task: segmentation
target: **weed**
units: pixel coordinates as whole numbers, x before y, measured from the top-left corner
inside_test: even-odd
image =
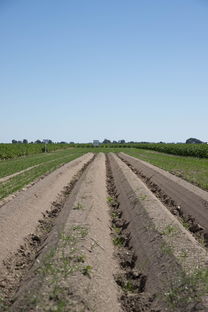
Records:
[[[93,268],[92,266],[88,265],[87,265],[83,267],[82,270],[82,274],[86,276],[90,277],[90,274]]]
[[[165,297],[167,302],[173,307],[179,307],[181,308],[186,305],[190,303],[200,301],[203,296],[207,294],[208,290],[208,269],[206,268],[204,269],[198,269],[194,271],[191,275],[186,275],[185,273],[181,274],[180,275],[169,290],[169,291],[165,293]]]
[[[139,195],[138,198],[139,200],[143,200],[142,201],[147,199],[147,195],[143,194],[145,195]]]
[[[160,233],[163,235],[172,235],[177,233],[177,228],[176,227],[171,225],[167,225],[163,231]]]
[[[85,261],[85,256],[83,255],[79,255],[75,257],[75,261],[78,262],[84,263]]]
[[[161,251],[165,254],[171,254],[172,252],[172,247],[167,245],[164,241],[161,245]]]
[[[187,222],[183,220],[181,221],[184,228],[188,230],[189,230],[190,226],[191,225]]]
[[[79,225],[73,227],[73,231],[78,231],[79,235],[80,233],[81,238],[84,238],[88,233],[88,229],[86,227]]]
[[[207,247],[206,241],[205,241],[204,237],[199,237],[198,240],[199,242],[204,248]]]
[[[180,256],[180,257],[185,258],[189,255],[188,254],[186,250],[185,249],[181,251]]]
[[[122,289],[130,292],[133,292],[135,289],[135,287],[132,282],[128,280],[127,282],[126,280],[126,284],[125,282],[122,288],[124,288]]]
[[[73,208],[73,210],[79,210],[83,209],[83,205],[82,204],[78,202]]]
[[[112,219],[115,219],[120,217],[120,213],[115,211],[114,211],[111,213]]]
[[[120,234],[122,229],[120,227],[116,227],[114,224],[112,227],[114,231],[118,234]]]
[[[116,237],[114,238],[113,239],[113,244],[116,246],[120,247],[124,245],[125,241],[126,240],[122,237]]]
[[[107,199],[107,203],[111,204],[114,200],[111,196],[108,196]]]

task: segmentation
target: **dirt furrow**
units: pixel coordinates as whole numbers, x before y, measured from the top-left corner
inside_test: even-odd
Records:
[[[41,253],[16,296],[17,297],[10,311],[81,311],[118,312],[122,311],[118,299],[119,289],[114,279],[113,275],[117,270],[117,262],[113,255],[114,247],[111,238],[111,228],[109,210],[107,203],[106,178],[105,158],[104,154],[98,154],[76,185],[66,202],[57,220],[56,225],[44,245]]]
[[[25,192],[20,192],[18,196],[8,203],[1,207],[0,212],[0,251],[1,249],[0,258],[0,269],[3,260],[12,252],[15,252],[22,243],[24,239],[29,233],[33,233],[38,223],[38,220],[41,219],[44,213],[49,210],[52,202],[56,201],[58,194],[63,190],[64,186],[68,185],[73,177],[83,166],[87,162],[94,156],[91,154],[87,154],[75,160],[56,170],[33,186]]]
[[[165,171],[152,165],[123,153],[119,153],[119,157],[145,182],[150,189],[163,203],[175,215],[181,218],[185,226],[197,237],[201,240],[204,245],[208,247],[208,193],[189,183],[177,177],[176,177]]]
[[[93,160],[95,156],[91,157],[87,156],[89,157],[79,159],[77,163],[72,164],[71,171],[77,173],[71,178],[70,176],[70,182],[64,187],[60,193],[56,194],[56,201],[50,203],[49,209],[42,213],[42,217],[38,221],[34,230],[30,233],[24,237],[22,245],[21,244],[15,253],[10,250],[9,255],[2,261],[0,269],[0,311],[8,311],[8,306],[12,302],[12,298],[15,292],[19,287],[22,280],[27,273],[30,268],[33,264],[35,260],[41,252],[46,240],[54,225],[57,217],[61,211],[66,200],[69,195],[87,167]]]
[[[129,237],[128,246],[136,253],[135,269],[146,278],[145,286],[142,292],[141,301],[145,298],[150,298],[150,301],[144,301],[145,305],[137,307],[143,311],[207,311],[207,294],[208,270],[207,266],[208,260],[207,252],[203,249],[190,233],[184,229],[182,225],[150,191],[140,179],[134,174],[130,168],[115,155],[110,154],[110,162],[113,176],[118,195],[119,208],[121,212],[121,216],[126,225],[124,231],[125,237]],[[134,301],[134,296],[131,295],[126,297],[127,306],[131,306],[130,311],[140,311],[135,308]]]

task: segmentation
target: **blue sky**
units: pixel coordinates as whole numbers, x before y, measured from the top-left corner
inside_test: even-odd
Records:
[[[192,136],[208,142],[208,0],[176,0],[172,1],[162,0],[39,0],[32,1],[24,0],[0,0],[0,103],[1,107],[0,120],[0,142],[9,142],[13,139],[25,139],[32,140],[48,138],[57,141],[89,142],[95,139],[102,140],[106,138],[113,140],[159,141],[172,142],[183,141]]]

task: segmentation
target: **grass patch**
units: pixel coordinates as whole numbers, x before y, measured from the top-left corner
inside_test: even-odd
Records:
[[[125,242],[125,238],[121,236],[117,236],[119,237],[114,237],[113,240],[113,244],[116,246],[120,247],[124,246]]]
[[[161,233],[163,235],[169,235],[169,236],[173,235],[177,233],[177,228],[176,227],[171,225],[167,225]]]
[[[75,152],[73,153],[67,154],[63,157],[56,158],[56,155],[54,155],[55,159],[53,161],[41,163],[40,166],[37,167],[20,174],[14,177],[7,181],[0,183],[0,199],[1,199],[21,189],[38,178],[47,173],[49,173],[60,167],[62,165],[73,160],[80,156],[84,153],[79,153]]]
[[[208,159],[204,159],[200,158],[171,155],[142,149],[137,149],[131,148],[133,149],[124,149],[123,151],[127,154],[131,156],[135,157],[148,162],[154,165],[180,177],[192,183],[197,185],[202,188],[208,190]]]
[[[83,205],[82,204],[78,202],[73,208],[73,210],[79,210],[83,209]]]
[[[180,308],[182,309],[189,304],[192,303],[200,302],[203,296],[207,295],[208,289],[208,270],[207,268],[205,269],[201,269],[195,270],[192,274],[188,275],[182,274],[175,280],[173,285],[171,287],[165,294],[165,299],[172,308]]]
[[[82,269],[82,274],[86,276],[90,277],[90,274],[93,268],[93,267],[89,265],[85,265]]]

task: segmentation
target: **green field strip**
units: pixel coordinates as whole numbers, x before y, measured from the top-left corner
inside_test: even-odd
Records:
[[[203,189],[208,190],[208,159],[199,158],[193,157],[189,157],[170,155],[162,153],[146,150],[140,149],[142,150],[136,149],[123,149],[123,153],[124,152],[129,155],[150,163],[171,173],[186,180],[191,183],[197,185]]]
[[[0,178],[2,178],[13,174],[17,172],[19,172],[33,166],[38,165],[45,162],[52,161],[57,158],[61,158],[67,155],[70,155],[77,152],[74,150],[66,150],[62,151],[55,152],[48,154],[49,153],[35,155],[8,160],[4,160],[0,161]]]
[[[33,168],[30,170],[16,176],[5,182],[0,183],[0,199],[2,199],[11,194],[21,189],[38,178],[53,171],[66,163],[71,161],[83,155],[85,153],[80,151],[75,153],[74,153],[60,159],[57,159],[52,162],[40,164],[40,166]]]

